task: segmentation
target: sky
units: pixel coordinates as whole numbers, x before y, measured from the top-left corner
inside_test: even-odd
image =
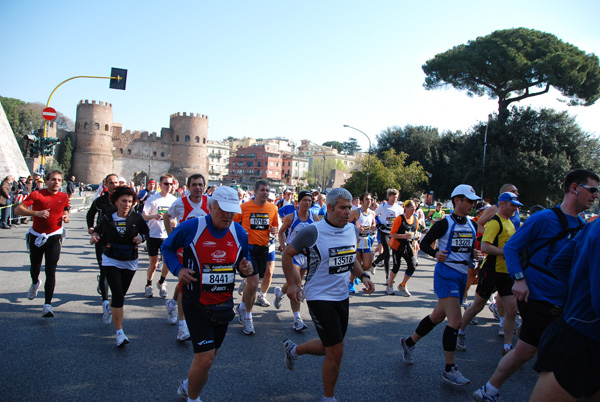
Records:
[[[422,65],[437,54],[499,29],[523,27],[549,32],[587,52],[600,55],[600,26],[597,20],[600,4],[597,0],[459,1],[309,1],[206,1],[20,1],[0,0],[0,96],[45,104],[56,85],[75,75],[109,76],[111,67],[128,69],[127,91],[111,90],[107,79],[75,79],[59,87],[52,97],[49,105],[74,120],[78,101],[87,99],[113,103],[113,121],[122,124],[124,130],[158,132],[169,125],[169,115],[180,112],[209,115],[209,140],[221,140],[229,136],[261,138],[284,137],[299,143],[302,138],[317,142],[346,141],[353,136],[366,151],[369,137],[375,147],[377,135],[391,126],[424,125],[452,131],[468,129],[497,110],[497,101],[482,97],[469,98],[465,93],[452,88],[425,91]],[[518,104],[567,110],[587,132],[600,135],[600,102],[590,107],[569,107],[557,100],[561,94],[553,92]],[[366,134],[342,127],[347,124]]]

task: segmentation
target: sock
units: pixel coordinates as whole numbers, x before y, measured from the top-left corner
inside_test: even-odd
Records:
[[[245,315],[245,319],[248,320],[248,319],[252,320],[252,314],[253,313],[249,312],[246,311]]]
[[[246,310],[246,307],[244,302],[242,300],[239,305],[240,310]]]
[[[165,283],[163,282],[167,279],[165,278],[167,277],[161,276],[158,282],[159,285]]]
[[[322,400],[322,402],[334,402],[336,401],[335,397],[328,397],[324,396]]]
[[[192,399],[188,396],[187,402],[200,402],[200,401],[199,397],[198,397],[194,399]]]
[[[259,295],[257,296],[261,297],[264,297],[264,293],[261,291],[259,291]]]
[[[173,298],[168,301],[170,309],[171,308],[176,308],[177,306],[177,301]]]
[[[294,319],[298,319],[300,318],[300,314],[298,310],[297,312],[292,313],[294,314]]]
[[[495,387],[488,381],[485,386],[485,389],[488,394],[492,396],[495,396],[499,394],[499,389]]]
[[[402,287],[406,287],[406,282],[403,282],[399,285]]]
[[[125,332],[121,329],[117,329],[119,330],[116,330],[116,335],[123,335],[124,333]]]
[[[458,332],[459,335],[465,335],[465,331],[461,329],[459,329]]]
[[[297,358],[300,356],[297,353],[297,345],[295,346],[290,350],[290,354],[295,358]]]
[[[446,364],[445,367],[445,372],[450,372],[455,366],[455,364]]]
[[[180,329],[181,327],[185,327],[187,325],[185,320],[179,320],[179,325]]]
[[[504,317],[500,317],[500,327],[503,327]]]
[[[507,351],[511,349],[512,349],[512,344],[504,344],[504,350]]]
[[[152,285],[152,281],[151,280],[147,280],[147,282],[146,286],[151,286]]]

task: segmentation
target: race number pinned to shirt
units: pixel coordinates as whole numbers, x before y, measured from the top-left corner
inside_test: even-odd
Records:
[[[369,228],[365,228],[363,227],[359,235],[359,239],[358,246],[359,249],[366,249],[370,248],[370,230]]]
[[[228,291],[230,292],[234,290],[235,276],[234,265],[212,264],[203,264],[202,269],[202,292],[219,293]]]
[[[250,228],[253,230],[269,230],[269,214],[267,213],[251,213],[250,218]]]
[[[473,232],[469,231],[455,231],[452,235],[452,241],[451,248],[452,252],[461,253],[468,253],[472,251],[473,241]]]
[[[356,256],[356,246],[343,246],[341,247],[329,248],[329,274],[338,274],[348,272],[351,270]]]
[[[127,225],[125,220],[121,221],[115,222],[116,229],[118,233],[120,236],[124,236],[125,234]]]

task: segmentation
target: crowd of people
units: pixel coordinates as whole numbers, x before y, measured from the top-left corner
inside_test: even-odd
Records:
[[[441,338],[444,358],[441,380],[458,387],[471,383],[455,364],[455,352],[467,350],[466,330],[487,304],[498,316],[504,343],[501,360],[488,381],[472,394],[476,401],[498,401],[501,386],[517,369],[537,355],[535,369],[541,373],[530,400],[540,401],[600,397],[600,274],[595,256],[600,237],[594,221],[586,224],[579,215],[598,199],[600,177],[589,170],[577,169],[568,173],[563,182],[563,200],[558,206],[540,210],[522,222],[518,188],[510,183],[502,186],[494,206],[481,200],[472,186],[460,183],[451,194],[452,208],[446,214],[441,203],[425,217],[420,200],[399,201],[400,191],[390,188],[381,204],[369,192],[354,196],[341,187],[325,193],[306,189],[295,195],[289,188],[277,195],[267,181],[259,180],[250,191],[223,186],[207,188],[203,174],[191,175],[180,189],[175,177],[167,172],[140,189],[109,173],[87,213],[87,226],[99,265],[98,286],[104,324],[114,324],[117,347],[122,348],[130,342],[124,330],[124,300],[139,265],[140,246],[145,243],[149,261],[143,294],[149,298],[156,294],[164,300],[169,324],[178,324],[177,340],[192,340],[194,356],[187,376],[176,392],[184,401],[198,401],[230,322],[237,317],[246,336],[257,333],[252,313],[255,304],[267,308],[278,248],[286,284],[273,289],[275,309],[280,309],[285,298],[289,299],[295,332],[308,328],[300,313],[300,304],[305,301],[318,337],[297,345],[288,338],[282,342],[284,367],[293,371],[297,359],[304,355],[324,356],[322,372],[323,402],[333,402],[344,350],[344,339],[349,323],[350,296],[361,282],[367,295],[376,290],[370,276],[382,265],[386,277],[384,292],[395,295],[395,282],[403,259],[405,270],[397,288],[399,296],[412,297],[407,284],[419,266],[419,250],[436,260],[432,283],[438,300],[431,313],[422,319],[411,334],[400,338],[398,346],[407,365],[413,365],[418,358],[417,343],[437,325],[447,321]],[[53,318],[52,300],[65,223],[69,223],[69,206],[74,187],[62,193],[63,173],[56,170],[46,173],[43,187],[34,187],[35,178],[19,180],[16,195],[25,192],[14,213],[34,220],[28,233],[32,283],[26,295],[33,301],[39,292],[42,259],[45,263],[43,318]],[[16,193],[10,176],[3,181],[0,202],[7,203]],[[170,296],[166,280],[170,272],[179,279]],[[472,303],[466,302],[468,287],[477,286]],[[237,281],[241,302],[235,306],[233,297]],[[515,330],[519,339],[513,346]]]

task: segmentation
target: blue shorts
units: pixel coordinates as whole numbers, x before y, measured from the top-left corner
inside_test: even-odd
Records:
[[[438,262],[435,267],[434,276],[434,290],[438,298],[457,297],[462,305],[464,293],[466,288],[467,278],[468,277],[466,273],[462,273],[442,263]]]
[[[303,254],[298,254],[293,257],[293,264],[298,266],[302,269],[306,269],[307,267],[307,259],[305,255]]]
[[[373,245],[374,241],[373,237],[369,237],[368,240],[368,244],[365,244],[369,247],[367,248],[362,248],[358,247],[359,246],[365,245],[361,238],[359,238],[359,242],[357,247],[357,252],[358,251],[362,253],[371,253],[371,248]]]
[[[267,258],[267,262],[275,261],[275,251],[271,251],[270,253],[269,251]]]

